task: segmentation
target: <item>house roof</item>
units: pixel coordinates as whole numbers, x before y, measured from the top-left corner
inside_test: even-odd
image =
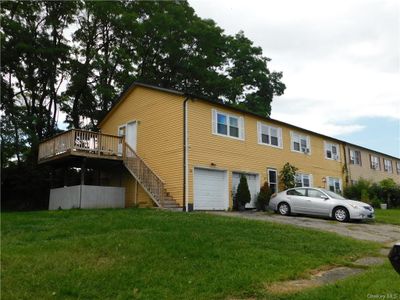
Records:
[[[99,123],[99,127],[108,117],[120,104],[132,90],[136,87],[143,87],[177,95],[184,97],[187,97],[204,101],[218,106],[236,111],[244,114],[251,115],[266,121],[275,123],[279,125],[284,125],[292,128],[295,130],[300,130],[304,132],[319,136],[339,143],[343,143],[348,146],[366,150],[374,153],[378,155],[383,155],[394,159],[399,161],[400,158],[387,154],[352,143],[322,134],[306,129],[297,126],[292,124],[281,121],[252,112],[239,108],[229,104],[216,101],[206,97],[172,89],[160,87],[155,85],[148,84],[136,81],[132,83],[129,87],[122,92],[115,103],[110,110],[105,116]]]

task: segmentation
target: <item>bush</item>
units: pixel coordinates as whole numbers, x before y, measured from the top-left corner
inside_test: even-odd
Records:
[[[250,202],[251,198],[250,192],[248,186],[247,180],[245,176],[242,175],[240,179],[239,186],[238,184],[237,192],[234,198],[234,202],[236,202],[237,207],[239,210],[243,210],[245,206],[245,204]]]
[[[257,197],[257,202],[256,204],[257,210],[261,211],[265,211],[267,209],[272,192],[267,182],[264,182],[263,186],[260,189],[260,191]]]
[[[279,178],[282,186],[284,190],[295,187],[296,181],[295,183],[295,179],[296,171],[299,169],[287,162],[283,167],[280,172],[279,174]]]
[[[344,196],[349,199],[359,200],[365,202],[369,203],[375,207],[379,207],[381,203],[387,203],[389,207],[400,207],[400,185],[396,184],[393,179],[387,178],[378,183],[371,183],[369,180],[361,179],[356,183],[344,189]]]

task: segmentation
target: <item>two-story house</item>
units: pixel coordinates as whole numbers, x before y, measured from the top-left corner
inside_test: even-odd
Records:
[[[181,207],[186,210],[226,210],[232,206],[232,196],[237,187],[241,175],[246,175],[253,201],[247,207],[254,207],[256,196],[262,184],[267,181],[272,191],[280,191],[279,171],[287,161],[298,168],[296,179],[297,185],[322,187],[340,192],[347,181],[357,180],[363,172],[357,173],[355,166],[357,159],[350,155],[354,149],[363,155],[378,154],[376,152],[282,122],[245,111],[201,97],[180,92],[139,83],[135,83],[124,93],[99,125],[100,133],[86,133],[78,131],[69,134],[70,140],[60,146],[60,142],[55,142],[55,147],[50,140],[42,144],[38,162],[51,162],[58,161],[57,157],[82,157],[82,160],[111,160],[114,165],[108,168],[102,168],[100,177],[105,178],[109,185],[124,187],[125,199],[125,206],[140,205],[155,205],[167,207]],[[386,159],[392,162],[392,173],[386,172],[400,184],[399,159],[387,155],[379,154],[383,170]],[[360,161],[368,158],[361,157]]]

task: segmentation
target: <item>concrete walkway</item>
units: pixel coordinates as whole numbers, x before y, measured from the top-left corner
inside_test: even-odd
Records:
[[[363,222],[357,223],[353,222],[347,223],[342,223],[327,219],[321,219],[312,217],[296,216],[283,216],[276,214],[270,214],[261,212],[249,211],[243,212],[209,212],[212,214],[234,217],[285,224],[325,231],[332,232],[340,235],[349,237],[360,240],[364,240],[377,242],[385,244],[389,246],[400,240],[400,226],[396,225],[382,224],[368,222],[368,223]]]

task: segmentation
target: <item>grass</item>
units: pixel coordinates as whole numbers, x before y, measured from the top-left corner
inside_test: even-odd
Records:
[[[376,222],[390,224],[400,225],[400,209],[396,208],[398,209],[388,209],[384,210],[380,209],[375,209],[376,218],[375,216],[375,218]],[[400,300],[400,294],[398,297],[399,297]]]
[[[383,265],[371,268],[364,273],[338,282],[334,284],[327,285],[322,287],[291,295],[287,295],[278,297],[271,296],[267,296],[268,299],[275,300],[318,300],[322,299],[326,300],[349,299],[359,300],[372,299],[400,299],[400,287],[399,283],[400,277],[392,267],[389,262],[388,262]]]
[[[259,297],[265,283],[296,278],[309,270],[324,265],[346,263],[360,256],[377,253],[378,244],[352,240],[332,234],[284,225],[195,213],[186,214],[144,209],[123,209],[119,210],[82,210],[18,213],[2,213],[1,274],[1,294],[4,299],[136,299],[223,299],[231,297]]]

